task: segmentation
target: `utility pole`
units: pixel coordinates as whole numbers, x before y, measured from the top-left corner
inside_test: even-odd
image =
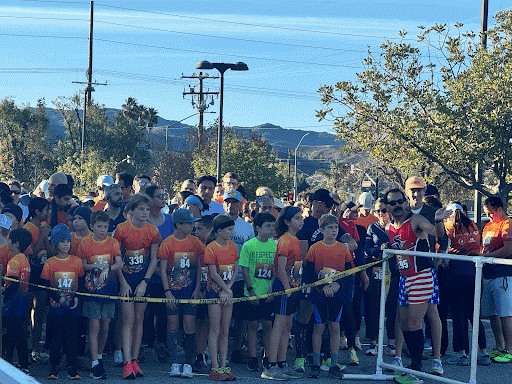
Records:
[[[213,101],[213,95],[218,96],[219,92],[211,92],[203,90],[203,79],[215,79],[220,77],[218,76],[210,76],[207,74],[203,75],[201,71],[198,75],[194,74],[190,76],[186,76],[182,75],[181,78],[194,79],[199,79],[199,92],[195,92],[195,87],[189,87],[189,92],[183,91],[183,98],[187,95],[192,95],[192,106],[198,110],[199,121],[198,128],[198,149],[201,150],[203,142],[204,122],[204,113],[209,106],[214,104]],[[209,96],[207,95],[212,95],[212,101],[207,105],[205,101],[205,96]],[[197,104],[195,104],[194,99],[196,94],[198,98]]]
[[[481,41],[481,50],[486,50],[487,44],[488,15],[488,0],[482,0],[481,25]],[[482,204],[480,191],[475,190],[474,197],[474,220],[478,228],[480,228],[481,224]],[[475,166],[475,181],[479,184],[482,180],[482,170],[478,161]]]

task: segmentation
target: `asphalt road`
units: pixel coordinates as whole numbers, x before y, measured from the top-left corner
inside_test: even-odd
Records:
[[[143,382],[147,384],[157,384],[173,382],[184,382],[193,380],[195,382],[211,382],[206,374],[195,374],[192,379],[173,378],[169,377],[170,363],[158,363],[151,349],[145,352],[146,362],[139,364],[145,373],[145,377],[136,379],[135,382]],[[512,363],[504,364],[493,364],[489,366],[478,366],[477,373],[477,383],[488,384],[505,384],[512,383]],[[354,367],[347,367],[345,373],[358,374],[375,374],[376,357],[365,356],[364,352],[369,344],[363,341],[363,350],[358,352],[361,365]],[[252,383],[263,382],[258,373],[248,371],[245,365],[230,364],[233,372],[237,377],[237,381]],[[453,365],[443,364],[445,372],[444,377],[465,382],[469,381],[470,367],[451,366]],[[112,366],[113,355],[107,355],[105,362],[108,383],[126,383],[121,378],[121,368],[116,368]],[[31,365],[31,375],[41,383],[55,383],[55,380],[50,380],[46,378],[49,371],[49,365]],[[337,380],[322,372],[320,379],[309,379],[306,372],[305,378],[292,380],[298,384],[314,381],[322,382]],[[494,338],[488,321],[483,321],[486,331],[489,350],[494,346]],[[82,382],[106,382],[101,380],[95,380],[89,377],[89,372],[81,370]],[[61,371],[57,382],[68,381],[67,372]],[[367,383],[372,381],[367,380],[354,380],[342,379],[347,383]],[[347,351],[340,351],[340,360],[342,364],[347,355]],[[290,349],[289,362],[293,361],[294,351]],[[424,361],[425,367],[429,367],[431,357]],[[447,354],[443,361],[452,353],[451,344]],[[385,362],[391,362],[392,358],[385,355]],[[409,359],[404,356],[404,364],[409,364]],[[450,341],[451,339],[451,322],[449,321]],[[429,380],[424,380],[425,384],[436,382]],[[364,324],[360,334],[364,335]],[[374,382],[384,383],[386,381],[373,381]]]

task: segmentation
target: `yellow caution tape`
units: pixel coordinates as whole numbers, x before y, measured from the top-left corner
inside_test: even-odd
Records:
[[[394,256],[393,254],[389,254],[386,258],[357,267],[352,268],[317,281],[313,283],[298,286],[282,291],[269,293],[258,296],[248,296],[233,298],[233,303],[261,299],[288,294],[324,284],[341,279],[366,269],[380,263]],[[219,298],[205,299],[171,299],[161,298],[139,297],[126,297],[96,294],[80,292],[75,292],[73,293],[80,296],[116,300],[120,300],[128,302],[177,303],[204,304],[213,304],[221,302]],[[61,289],[30,283],[25,284],[40,288],[62,292],[62,289]],[[15,282],[19,282],[19,280],[8,277],[4,277],[4,280]]]

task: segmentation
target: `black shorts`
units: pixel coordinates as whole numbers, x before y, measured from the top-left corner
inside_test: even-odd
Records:
[[[247,302],[237,302],[233,304],[232,318],[238,320],[245,320],[246,316],[245,312],[247,311]],[[233,294],[233,298],[237,298],[244,297],[244,292],[245,282],[242,280],[236,281],[232,284],[231,290]]]
[[[131,292],[129,297],[136,297],[135,295],[135,291],[137,287],[140,282],[139,283],[133,284],[128,283],[129,287],[130,285]],[[144,293],[143,297],[150,297],[150,293],[151,289],[149,287],[149,283],[146,288],[145,295]]]
[[[315,324],[324,324],[327,322],[334,322],[339,323],[341,317],[343,304],[341,299],[335,299],[337,300],[332,300],[316,303],[313,304],[313,312]]]
[[[248,301],[244,302],[245,306],[245,318],[247,321],[268,320],[272,320],[273,316],[274,308],[273,301],[267,303],[266,300],[268,299],[260,299],[256,300],[259,304],[258,305],[252,304],[252,301]]]
[[[206,304],[199,304],[195,307],[197,307],[196,315],[196,319],[200,320],[204,320],[208,318],[208,305]]]
[[[177,303],[176,308],[172,309],[166,306],[166,312],[168,316],[171,315],[187,315],[194,316],[195,318],[197,311],[197,306],[196,304],[186,303]]]

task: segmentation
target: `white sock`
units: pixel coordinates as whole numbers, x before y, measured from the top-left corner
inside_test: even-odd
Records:
[[[98,360],[94,360],[96,361],[92,361],[92,368],[93,368],[97,365],[99,364]]]
[[[102,360],[102,354],[98,354],[97,356],[97,360]]]

